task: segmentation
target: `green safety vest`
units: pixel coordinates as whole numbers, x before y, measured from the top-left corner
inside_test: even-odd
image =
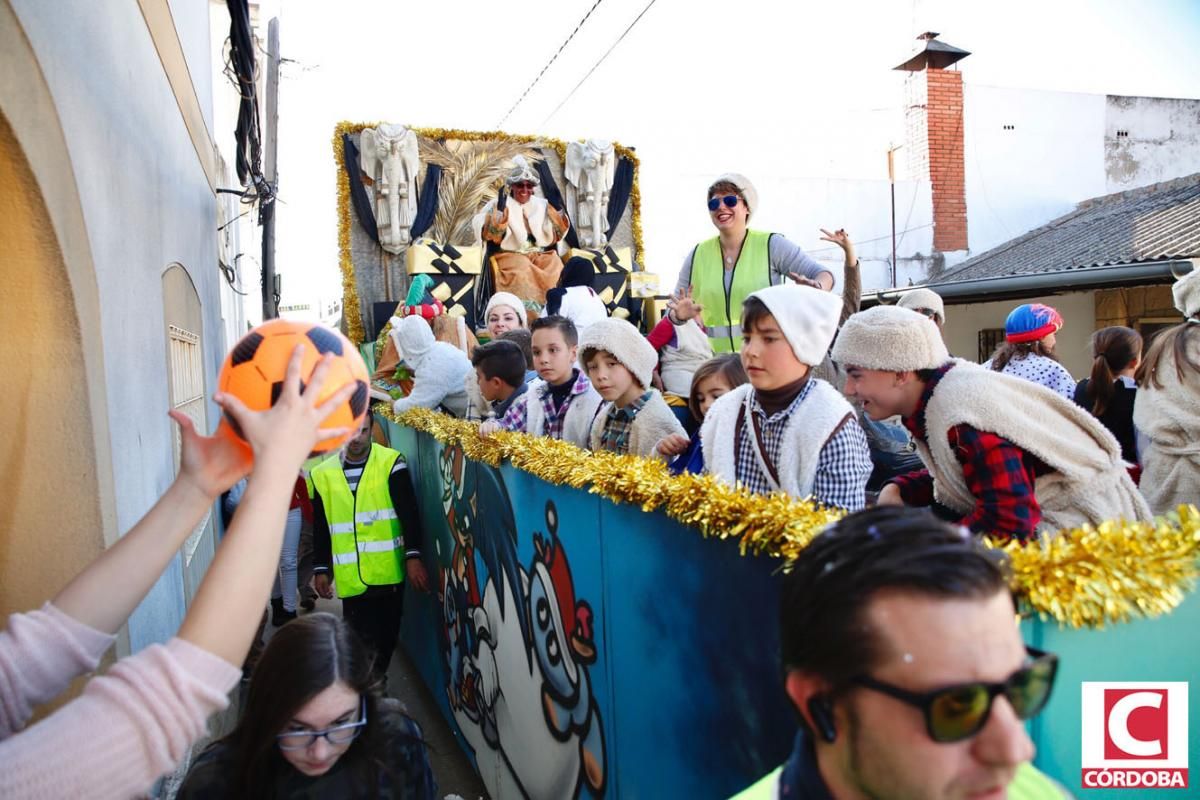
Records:
[[[395,585],[404,580],[404,546],[403,533],[389,491],[389,479],[394,463],[403,456],[398,452],[374,443],[355,492],[350,491],[340,459],[329,458],[311,472],[313,484],[321,497],[331,536],[333,574],[338,597],[345,598],[361,595],[368,587]]]
[[[714,353],[739,353],[742,345],[741,310],[743,301],[753,292],[771,285],[769,254],[769,240],[772,233],[748,230],[737,262],[733,268],[733,275],[729,292],[725,291],[723,257],[718,236],[700,243],[693,252],[691,279],[693,298],[703,306],[702,317]]]
[[[1014,779],[1008,788],[1008,800],[1064,800],[1070,796],[1052,780],[1027,762],[1018,767]],[[778,800],[778,784],[783,770],[782,766],[734,796],[729,800]]]

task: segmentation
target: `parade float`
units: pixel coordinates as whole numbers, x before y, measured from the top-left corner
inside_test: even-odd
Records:
[[[796,723],[782,687],[775,625],[778,571],[838,514],[786,496],[753,496],[702,476],[670,476],[663,465],[635,457],[583,452],[566,443],[507,433],[481,440],[473,425],[430,410],[410,410],[399,418],[379,404],[385,436],[407,458],[420,500],[427,564],[438,588],[428,596],[409,593],[403,632],[404,644],[493,798],[645,797],[726,798],[785,760]],[[484,332],[480,313],[497,285],[518,287],[533,317],[539,310],[538,258],[576,254],[592,259],[610,313],[635,321],[653,315],[653,279],[644,273],[636,157],[631,149],[605,141],[568,142],[503,134],[341,123],[332,139],[339,178],[339,245],[345,292],[345,330],[373,366],[386,360],[388,318],[397,313],[427,313],[439,337],[466,347]],[[1200,571],[1200,514],[1187,507],[1153,524],[1111,523],[1069,531],[1030,546],[1008,545],[1026,642],[1061,656],[1057,687],[1047,709],[1030,723],[1039,768],[1079,792],[1085,717],[1081,689],[1083,681],[1181,682],[1200,673],[1200,603],[1191,590]],[[496,230],[488,240],[485,213],[498,207],[505,176],[525,168],[536,177],[537,195],[571,224],[549,244],[526,231],[528,248]],[[404,391],[404,365],[390,361],[375,384],[385,395]],[[1189,741],[1170,755],[1179,763],[1200,763],[1200,733]],[[406,296],[417,275],[430,309],[423,311]]]

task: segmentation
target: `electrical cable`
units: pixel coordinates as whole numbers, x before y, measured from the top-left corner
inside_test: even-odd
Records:
[[[651,0],[617,39],[568,94],[541,124],[542,128],[549,122],[575,93],[601,65],[613,51],[626,37],[642,18],[658,0]]]
[[[497,124],[496,128],[500,128],[541,79],[585,23],[602,0],[595,0],[594,3],[570,34],[531,83],[514,103]]]

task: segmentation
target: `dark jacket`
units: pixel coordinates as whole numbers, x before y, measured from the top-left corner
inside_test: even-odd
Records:
[[[1136,433],[1133,421],[1133,411],[1137,391],[1136,386],[1131,386],[1119,378],[1114,384],[1114,394],[1107,408],[1098,418],[1105,427],[1113,433],[1121,447],[1123,459],[1132,464],[1139,464],[1136,441]],[[1091,379],[1084,379],[1078,383],[1074,396],[1075,403],[1091,413],[1094,402],[1089,396],[1088,389]]]

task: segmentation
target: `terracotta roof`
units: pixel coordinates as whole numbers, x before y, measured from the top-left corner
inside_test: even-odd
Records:
[[[937,278],[938,286],[962,281],[1085,269],[1098,266],[1200,257],[1200,172],[1192,175],[1124,192],[1094,198],[1080,203],[1074,211],[961,263]]]

